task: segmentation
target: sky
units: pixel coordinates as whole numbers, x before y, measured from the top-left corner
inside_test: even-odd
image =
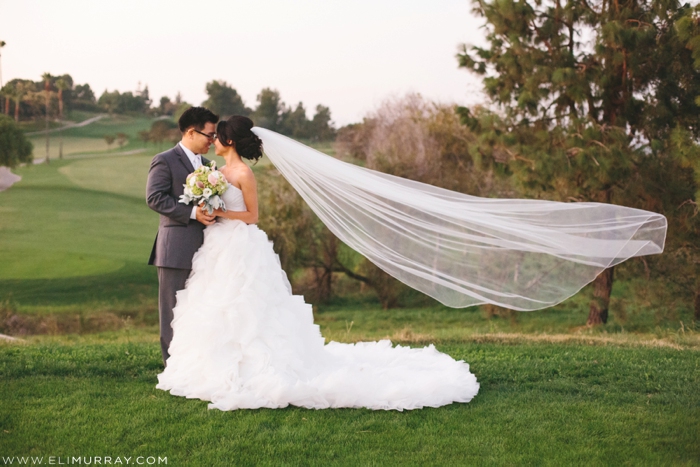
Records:
[[[164,95],[172,98],[179,92],[188,103],[200,104],[206,99],[205,84],[213,79],[224,80],[238,90],[247,106],[255,107],[257,93],[264,87],[278,89],[284,102],[294,106],[301,100],[311,116],[316,104],[327,105],[337,126],[359,121],[386,99],[416,91],[431,100],[466,105],[484,102],[479,78],[458,67],[456,56],[459,44],[484,44],[483,20],[473,16],[469,0],[258,0],[254,1],[224,0],[195,1],[163,0],[0,0],[0,39],[8,43],[1,51],[2,82],[17,78],[39,80],[42,73],[70,74],[76,84],[89,83],[98,97],[106,89],[128,92],[146,84],[155,103]]]

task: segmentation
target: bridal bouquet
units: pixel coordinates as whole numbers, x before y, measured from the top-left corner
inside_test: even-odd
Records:
[[[217,170],[215,161],[211,161],[208,165],[203,165],[196,169],[193,173],[189,174],[184,185],[184,194],[180,196],[179,203],[190,204],[193,200],[211,215],[214,209],[219,209],[226,210],[224,202],[221,197],[228,188],[228,183],[223,173]]]

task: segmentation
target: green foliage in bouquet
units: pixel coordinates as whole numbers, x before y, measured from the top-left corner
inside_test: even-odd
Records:
[[[211,161],[208,165],[203,165],[198,168],[188,176],[184,185],[184,193],[180,198],[180,203],[189,204],[193,201],[202,206],[211,214],[216,209],[221,209],[226,210],[225,205],[221,197],[228,188],[228,183],[223,173],[217,170],[215,161]]]

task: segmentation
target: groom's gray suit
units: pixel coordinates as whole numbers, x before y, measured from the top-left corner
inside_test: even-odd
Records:
[[[192,206],[179,203],[179,198],[182,194],[187,175],[194,171],[194,166],[178,143],[174,148],[156,155],[152,160],[148,175],[146,199],[149,207],[160,214],[160,219],[158,231],[148,264],[158,266],[159,293],[160,342],[164,363],[169,356],[168,349],[173,335],[171,323],[173,318],[173,309],[176,303],[176,291],[183,289],[192,267],[192,258],[203,242],[204,224],[190,218],[192,213]],[[208,160],[202,157],[202,164],[208,164]]]

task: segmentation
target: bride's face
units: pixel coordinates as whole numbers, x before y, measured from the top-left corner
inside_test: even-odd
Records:
[[[226,146],[222,144],[221,143],[218,137],[217,137],[214,142],[215,150],[215,154],[220,156],[224,156],[226,152],[228,152],[231,148],[231,146]]]
[[[218,136],[214,141],[215,150],[215,154],[221,156],[222,156],[226,149],[226,147],[220,143]]]

